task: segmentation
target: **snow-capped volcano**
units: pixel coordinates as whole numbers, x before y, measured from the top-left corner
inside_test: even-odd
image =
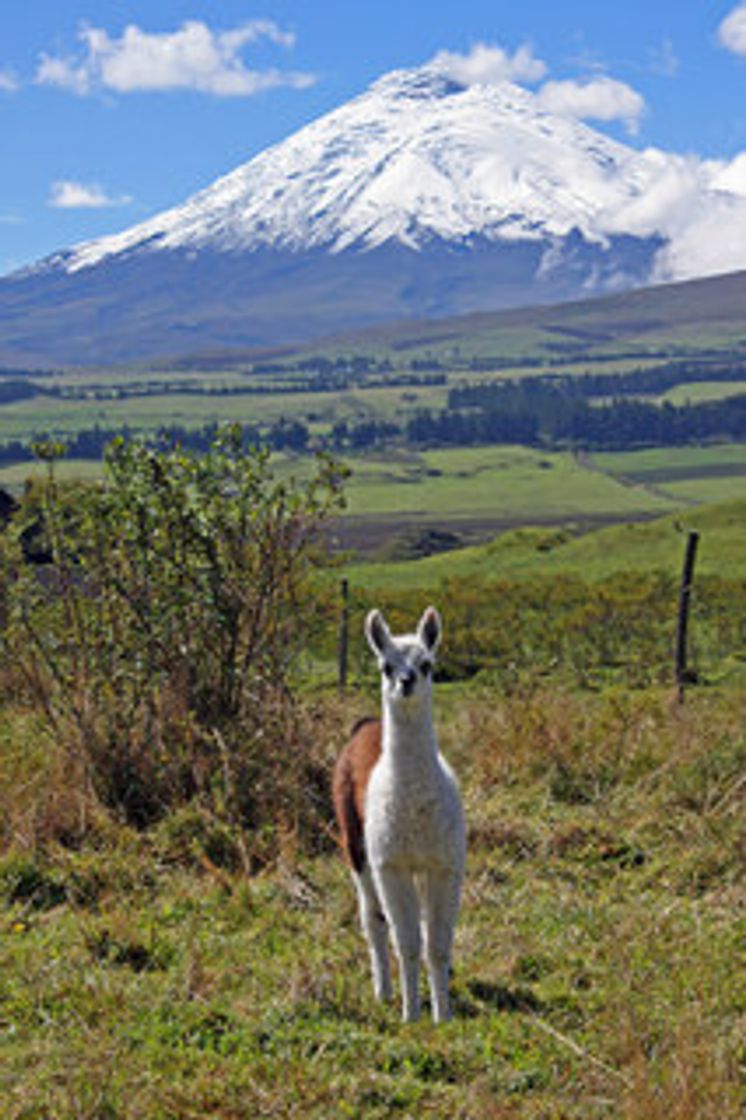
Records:
[[[576,229],[590,241],[604,241],[614,223],[614,215],[648,188],[652,170],[646,158],[577,122],[550,115],[537,107],[535,95],[511,83],[466,87],[428,68],[387,74],[361,96],[311,124],[224,177],[183,204],[120,234],[91,242],[60,258],[69,272],[133,249],[212,249],[247,252],[266,247],[294,252],[322,248],[335,252],[352,248],[373,249],[391,241],[418,250],[433,238],[457,242],[480,236],[489,240],[562,237]]]
[[[227,346],[274,345],[398,318],[443,315],[565,299],[643,284],[651,278],[667,242],[648,200],[659,198],[668,168],[657,153],[639,152],[570,119],[544,111],[536,95],[511,83],[464,86],[430,66],[387,74],[359,96],[262,153],[183,203],[123,232],[71,248],[0,282],[0,354],[33,355],[60,361],[104,361]]]

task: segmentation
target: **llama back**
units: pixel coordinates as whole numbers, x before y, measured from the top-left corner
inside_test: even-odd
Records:
[[[348,864],[357,874],[361,874],[366,864],[366,856],[364,832],[365,822],[365,801],[370,775],[381,754],[382,742],[382,728],[380,719],[367,717],[357,722],[352,730],[350,738],[339,757],[335,768],[333,782],[333,800],[336,817],[341,836],[342,849]]]

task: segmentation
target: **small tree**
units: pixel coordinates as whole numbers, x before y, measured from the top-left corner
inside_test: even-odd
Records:
[[[307,578],[315,560],[319,525],[340,502],[341,471],[328,459],[320,459],[312,476],[304,483],[278,481],[271,472],[268,451],[243,447],[240,427],[221,430],[206,455],[154,448],[141,441],[115,440],[106,451],[104,484],[61,488],[54,471],[55,449],[39,449],[50,461],[47,476],[7,533],[3,556],[8,599],[5,646],[96,797],[137,825],[147,824],[175,805],[199,795],[220,805],[232,821],[251,827],[299,824],[305,810],[303,800],[311,762],[299,745],[289,673],[315,606]],[[22,540],[31,516],[41,521],[50,563],[36,570],[22,560]]]

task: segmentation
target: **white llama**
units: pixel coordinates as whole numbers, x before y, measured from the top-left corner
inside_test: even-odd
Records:
[[[400,970],[403,1020],[416,1020],[420,1014],[419,975],[422,935],[432,1001],[432,1016],[436,1023],[450,1018],[448,985],[452,944],[464,873],[466,846],[464,817],[456,779],[438,750],[432,714],[432,677],[434,653],[441,637],[441,620],[432,606],[424,612],[415,635],[392,637],[380,611],[372,611],[366,619],[365,636],[377,657],[382,676],[382,720],[362,720],[355,728],[337,763],[334,778],[334,801],[344,849],[358,892],[361,923],[370,948],[375,995],[386,1000],[392,995],[386,931],[390,930]]]

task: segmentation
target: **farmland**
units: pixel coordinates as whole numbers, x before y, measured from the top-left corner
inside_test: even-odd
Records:
[[[507,528],[540,524],[564,525],[575,531],[622,520],[631,521],[659,516],[697,504],[739,498],[743,492],[746,452],[744,445],[720,445],[708,448],[604,454],[580,458],[567,453],[543,452],[512,446],[395,452],[342,457],[352,474],[346,488],[347,508],[338,525],[339,538],[370,553],[417,527],[446,526],[466,543],[484,540]],[[310,469],[311,459],[281,454],[274,459],[280,477],[304,477]],[[43,468],[24,463],[0,469],[0,484],[19,489],[24,479]],[[61,461],[57,469],[61,477],[97,477],[101,471],[95,462]]]
[[[263,440],[278,451],[278,470],[285,476],[307,474],[314,451],[324,448],[350,466],[346,514],[339,524],[339,542],[372,554],[415,527],[444,526],[469,545],[512,527],[544,523],[585,529],[615,521],[644,519],[706,503],[736,499],[741,495],[746,462],[741,422],[746,370],[740,341],[707,328],[696,341],[682,336],[677,292],[660,289],[644,306],[663,300],[672,321],[667,335],[657,318],[654,342],[621,314],[637,296],[494,317],[478,316],[445,324],[394,328],[342,342],[269,356],[207,355],[174,366],[38,371],[12,383],[0,407],[0,450],[6,447],[0,482],[17,490],[33,467],[23,446],[42,435],[70,443],[70,461],[59,465],[63,476],[94,477],[105,440],[120,430],[180,442],[208,438],[203,434],[224,421],[245,425],[248,440]]]

